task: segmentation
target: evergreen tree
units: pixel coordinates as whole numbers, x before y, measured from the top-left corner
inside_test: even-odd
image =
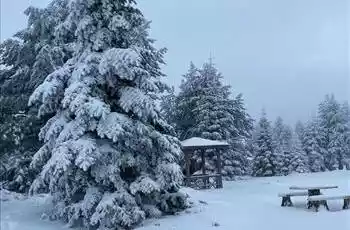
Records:
[[[234,102],[230,97],[230,86],[223,85],[222,80],[222,75],[217,70],[211,62],[204,64],[202,68],[199,71],[200,76],[196,91],[197,93],[193,99],[196,103],[192,110],[194,114],[195,125],[192,126],[189,130],[190,135],[213,140],[229,140],[230,138],[237,130],[234,123],[233,108],[234,110]]]
[[[180,91],[176,98],[175,103],[175,109],[174,107],[175,112],[174,117],[176,130],[181,141],[189,138],[193,136],[190,132],[191,127],[193,127],[196,123],[195,118],[195,114],[193,110],[196,106],[197,99],[196,97],[199,93],[200,87],[199,82],[201,78],[197,67],[191,62],[188,72],[184,75],[182,81],[180,85]]]
[[[194,96],[188,100],[194,102],[193,107],[191,109],[193,113],[193,118],[194,124],[190,127],[186,133],[190,134],[193,137],[199,137],[212,140],[221,140],[230,141],[235,133],[237,132],[234,122],[234,113],[233,115],[234,102],[230,97],[229,86],[223,85],[222,80],[222,76],[211,62],[204,63],[202,69],[198,69],[198,76],[193,79],[196,81],[196,88],[194,88]],[[222,161],[223,163],[223,174],[225,178],[233,177],[234,169],[232,155],[233,154],[230,149],[228,152],[224,153]],[[215,151],[206,151],[207,163],[206,167],[208,171],[215,172],[216,164],[216,156]],[[201,159],[197,156],[197,163],[199,164]]]
[[[322,148],[325,161],[326,169],[331,170],[342,169],[344,165],[345,157],[346,154],[345,149],[346,142],[345,144],[344,140],[346,129],[346,125],[342,115],[341,108],[340,104],[338,103],[333,95],[327,95],[324,100],[319,106],[319,113],[320,137],[320,145]]]
[[[283,135],[285,130],[285,126],[281,117],[277,117],[276,121],[275,122],[273,127],[272,132],[273,145],[274,149],[282,148],[284,144]]]
[[[302,146],[304,146],[304,142],[303,138],[305,131],[305,127],[304,123],[303,123],[300,121],[298,121],[295,126],[295,133],[297,138],[299,138],[299,140]]]
[[[322,148],[320,145],[319,124],[318,119],[314,118],[306,126],[303,138],[305,143],[304,147],[304,151],[306,152],[308,158],[308,162],[309,168],[311,172],[316,172],[325,171],[326,168],[324,158],[322,152]]]
[[[238,94],[234,99],[233,112],[234,120],[234,124],[236,132],[232,136],[230,140],[231,147],[231,151],[226,152],[223,157],[226,161],[223,168],[226,179],[232,179],[236,176],[249,175],[251,171],[251,166],[252,152],[250,144],[250,141],[252,137],[253,124],[253,120],[247,112],[245,107],[243,98],[242,94]]]
[[[237,137],[243,137],[248,139],[252,139],[253,121],[254,121],[250,116],[248,113],[244,103],[243,94],[239,94],[235,97],[234,102],[234,122],[237,132],[235,135]]]
[[[346,169],[350,170],[350,106],[346,101],[341,107],[341,112],[340,110],[341,116],[341,120],[342,120],[340,129],[341,137],[340,137],[342,149],[341,150],[344,160],[343,158],[342,166],[343,164],[346,168]]]
[[[176,128],[176,99],[175,90],[173,86],[166,94],[161,97],[160,107],[161,109],[161,114],[166,120],[169,124]]]
[[[293,154],[292,149],[292,129],[288,126],[283,123],[283,119],[281,117],[277,117],[273,129],[272,137],[273,143],[274,151],[278,157],[279,164],[281,165],[280,172],[279,170],[278,174],[283,175],[288,175],[290,172],[290,165],[293,157],[292,154]]]
[[[289,163],[289,172],[304,173],[309,172],[308,158],[305,152],[302,148],[302,145],[300,139],[297,134],[294,134],[292,140],[291,159]]]
[[[184,75],[184,79],[181,84],[179,94],[176,98],[175,109],[176,112],[172,115],[175,119],[175,126],[181,139],[189,138],[194,136],[214,140],[223,140],[227,141],[231,144],[231,148],[223,154],[223,174],[225,179],[232,179],[236,176],[248,173],[249,163],[247,159],[247,139],[250,138],[252,126],[252,120],[246,111],[242,95],[238,95],[234,98],[231,98],[230,87],[222,83],[222,76],[215,67],[213,63],[209,61],[200,68],[195,67],[191,62],[188,73]],[[208,171],[215,171],[216,157],[213,151],[207,151],[207,166]],[[198,169],[201,165],[199,157],[195,155],[194,157],[197,164],[194,168]],[[164,110],[168,110],[165,106]]]
[[[38,9],[30,6],[25,12],[28,17],[28,24],[26,28],[14,35],[15,37],[6,40],[0,44],[0,66],[6,66],[0,70],[0,131],[2,134],[0,137],[0,160],[4,167],[2,167],[1,178],[5,183],[5,188],[19,192],[23,192],[27,190],[33,179],[34,172],[29,169],[29,163],[32,156],[39,148],[42,145],[37,136],[41,127],[46,120],[46,116],[40,119],[36,118],[37,108],[27,109],[27,102],[31,93],[41,83],[47,75],[67,60],[71,51],[68,46],[59,46],[55,43],[53,38],[54,28],[67,14],[67,0],[60,0],[51,4],[45,9]]]
[[[173,130],[162,118],[157,108],[156,101],[167,86],[161,80],[160,66],[163,62],[164,50],[156,50],[148,36],[149,23],[135,6],[134,1],[118,0],[71,0],[68,9],[69,15],[55,29],[55,39],[60,42],[65,42],[69,36],[75,36],[72,46],[74,50],[73,56],[61,67],[56,68],[34,92],[30,97],[29,105],[40,105],[38,115],[54,114],[42,129],[39,136],[45,143],[34,156],[30,166],[41,171],[31,186],[31,193],[39,192],[43,189],[48,189],[53,196],[54,208],[50,217],[64,220],[73,226],[80,225],[90,229],[110,229],[129,228],[138,224],[147,217],[173,213],[186,208],[186,198],[178,191],[182,180],[182,174],[178,162],[181,152],[178,140],[174,136]]]
[[[278,156],[274,151],[273,146],[271,126],[266,116],[264,111],[260,119],[258,127],[259,132],[256,140],[257,152],[254,158],[253,163],[253,168],[252,170],[253,176],[274,176],[278,174],[279,169],[281,166],[279,161]]]

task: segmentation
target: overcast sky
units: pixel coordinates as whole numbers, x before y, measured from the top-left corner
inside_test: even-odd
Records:
[[[350,22],[350,0],[193,0],[140,0],[140,5],[146,17],[152,21],[151,32],[152,37],[156,39],[158,47],[167,47],[169,51],[166,56],[167,65],[163,70],[168,76],[167,80],[169,84],[178,86],[181,80],[181,75],[186,72],[191,60],[199,67],[211,54],[218,69],[225,76],[225,82],[231,84],[235,93],[243,92],[249,111],[255,118],[259,116],[261,109],[265,108],[268,114],[272,119],[279,115],[283,117],[288,123],[295,123],[298,119],[305,120],[315,113],[318,104],[327,93],[334,93],[339,100],[350,100],[349,52]],[[25,26],[26,21],[23,11],[28,5],[45,6],[49,0],[1,0],[1,40],[9,37],[19,29]]]

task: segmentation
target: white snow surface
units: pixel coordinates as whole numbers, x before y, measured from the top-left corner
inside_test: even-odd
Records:
[[[227,142],[221,141],[212,140],[200,138],[198,137],[194,137],[187,139],[181,142],[181,145],[184,147],[189,147],[206,146],[225,146],[229,145]]]
[[[350,171],[336,171],[332,172],[309,174],[296,174],[284,177],[254,178],[246,180],[224,183],[224,188],[219,190],[206,190],[198,191],[187,188],[182,189],[191,196],[194,206],[188,210],[175,216],[168,216],[157,219],[147,220],[138,230],[211,230],[215,229],[222,230],[309,230],[313,229],[318,230],[350,230],[350,210],[341,210],[343,204],[341,200],[329,201],[330,211],[321,208],[318,213],[306,209],[306,203],[307,197],[291,197],[295,207],[280,207],[281,199],[276,195],[281,192],[288,192],[291,185],[307,186],[311,184],[330,184],[339,185],[338,189],[321,190],[325,195],[340,194],[348,194],[350,190]],[[11,198],[1,201],[1,230],[56,230],[69,229],[65,224],[41,219],[41,213],[50,207],[50,196],[42,195],[26,199],[17,199],[16,196],[11,196],[6,192],[7,196]]]

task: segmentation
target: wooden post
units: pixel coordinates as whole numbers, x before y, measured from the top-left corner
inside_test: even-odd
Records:
[[[190,185],[189,179],[190,175],[190,155],[188,151],[184,151],[185,156],[186,172],[185,185],[188,186]]]
[[[201,155],[202,169],[202,174],[205,175],[206,174],[205,163],[205,150],[201,150]]]
[[[203,148],[201,151],[201,156],[202,170],[202,174],[204,175],[206,174],[205,163],[205,151]],[[205,177],[203,177],[202,180],[203,180],[204,188],[205,189],[207,188],[208,184],[207,178]]]
[[[222,168],[221,161],[221,153],[220,155],[221,151],[219,150],[217,150],[217,173],[220,174],[221,174],[221,166]]]
[[[222,176],[221,167],[222,167],[221,162],[221,152],[218,148],[217,150],[217,174],[219,174],[219,176],[217,178],[217,183],[216,187],[219,188],[223,188],[222,180]]]

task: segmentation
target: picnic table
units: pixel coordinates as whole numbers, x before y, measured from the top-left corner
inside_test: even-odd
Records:
[[[314,196],[318,196],[322,195],[321,190],[322,189],[335,189],[339,187],[337,186],[291,186],[290,189],[293,190],[307,190],[308,192],[308,196],[310,197]],[[316,207],[314,208],[318,209],[319,204],[320,203],[311,199],[308,199],[307,206],[309,210],[312,207]],[[326,206],[326,203],[325,204]],[[328,207],[327,208],[328,210]]]

